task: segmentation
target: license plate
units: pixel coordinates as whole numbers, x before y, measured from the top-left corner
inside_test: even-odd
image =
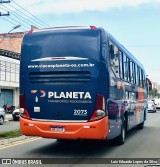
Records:
[[[65,127],[63,126],[51,126],[51,131],[58,132],[65,132]]]

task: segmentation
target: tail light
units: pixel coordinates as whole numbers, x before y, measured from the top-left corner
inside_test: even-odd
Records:
[[[27,119],[31,120],[31,119],[27,111],[26,107],[25,98],[24,94],[20,94],[20,116]]]
[[[31,30],[30,30],[25,34],[32,34],[33,30],[32,28]]]
[[[93,114],[92,115],[90,119],[89,118],[89,122],[101,119],[102,118],[106,115],[105,112],[105,100],[104,96],[97,94],[96,97],[96,101]]]
[[[90,26],[90,27],[92,30],[96,30],[98,28],[95,26]]]

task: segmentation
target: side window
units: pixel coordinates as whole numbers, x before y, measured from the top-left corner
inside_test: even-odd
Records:
[[[139,86],[142,87],[143,85],[142,75],[142,71],[141,68],[139,72],[140,72],[139,78],[140,82]]]
[[[129,70],[130,72],[129,67],[129,61],[128,57],[124,54],[123,55],[123,59],[124,73],[124,78],[126,81],[130,81],[130,75]]]
[[[111,68],[114,74],[117,78],[120,78],[120,73],[121,69],[120,64],[120,51],[118,50],[118,46],[117,48],[111,41],[109,41],[110,51],[110,62]]]
[[[123,55],[121,51],[119,51],[119,61],[120,67],[119,65],[120,74],[120,78],[123,79],[124,79],[123,66]]]
[[[143,73],[143,77],[142,75],[143,83],[143,87],[146,87],[146,80],[144,72]]]
[[[126,56],[127,55],[123,54],[123,66],[124,76],[124,80],[126,80]]]
[[[137,65],[135,65],[135,81],[136,85],[138,85],[137,74]]]
[[[137,78],[136,69],[136,65],[137,64],[133,63],[133,70],[134,80],[134,84],[136,84],[136,76]]]
[[[133,70],[133,63],[134,62],[130,61],[130,75],[131,83],[134,83],[134,79]]]
[[[136,79],[136,83],[139,87],[140,83],[140,79],[139,68],[140,67],[136,66],[136,77],[137,75]]]
[[[130,75],[131,83],[136,84],[136,78],[135,67],[135,63],[131,61],[130,62]]]
[[[143,71],[141,68],[141,77],[140,81],[141,85],[140,83],[141,87],[144,87],[145,85],[145,81],[144,77],[145,79]]]

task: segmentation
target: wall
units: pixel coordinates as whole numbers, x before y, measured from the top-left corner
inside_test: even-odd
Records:
[[[15,52],[20,53],[21,48],[21,44],[24,33],[25,32],[19,32],[17,33],[1,34],[0,35],[0,42],[3,38],[3,40],[0,44],[0,48],[3,49]]]

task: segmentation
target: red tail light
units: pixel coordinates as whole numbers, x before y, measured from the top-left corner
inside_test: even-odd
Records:
[[[105,113],[105,100],[104,96],[97,94],[96,97],[96,101],[94,109],[94,112],[89,120],[90,121],[88,122],[93,121],[103,118],[106,114]]]
[[[96,30],[98,28],[95,26],[90,26],[90,27],[92,30]]]
[[[31,119],[27,111],[26,107],[25,98],[24,94],[20,94],[20,116],[27,119]]]
[[[34,31],[33,30],[34,29],[29,30],[26,34],[30,34]]]

